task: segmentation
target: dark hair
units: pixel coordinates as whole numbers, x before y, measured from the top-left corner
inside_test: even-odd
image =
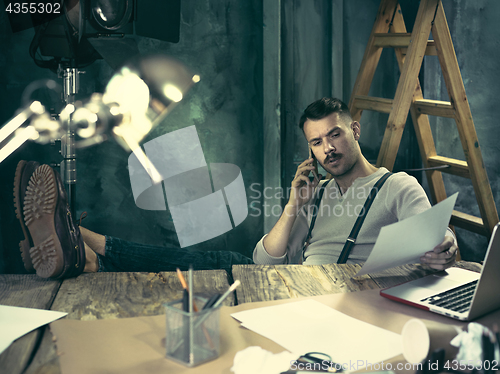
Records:
[[[299,124],[300,129],[303,130],[304,123],[308,120],[319,120],[324,118],[328,116],[333,113],[338,113],[340,117],[346,121],[352,121],[348,106],[343,102],[337,98],[325,97],[310,104],[304,111],[300,119]]]

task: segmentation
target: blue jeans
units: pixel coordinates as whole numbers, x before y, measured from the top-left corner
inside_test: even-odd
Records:
[[[209,251],[184,249],[172,246],[168,247],[147,245],[135,243],[122,239],[110,236],[106,236],[105,256],[97,254],[99,263],[99,272],[151,272],[176,271],[176,268],[185,271],[192,265],[194,270],[204,270],[225,269],[230,275],[232,265],[243,264],[254,264],[251,259],[237,252],[225,251]]]

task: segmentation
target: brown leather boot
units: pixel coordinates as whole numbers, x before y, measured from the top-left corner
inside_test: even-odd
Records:
[[[47,165],[40,165],[31,176],[26,192],[24,202],[24,220],[33,241],[33,246],[30,250],[31,261],[36,272],[42,278],[62,278],[75,277],[83,272],[85,264],[85,253],[84,244],[78,226],[74,225],[68,203],[65,189],[58,173]]]
[[[25,269],[30,273],[35,271],[32,264],[29,252],[32,247],[34,246],[33,241],[27,228],[24,222],[24,215],[23,211],[24,207],[24,200],[27,187],[31,176],[36,169],[40,164],[34,161],[27,161],[21,160],[18,164],[16,169],[14,181],[14,187],[13,191],[16,216],[20,223],[25,239],[20,241],[19,246]]]

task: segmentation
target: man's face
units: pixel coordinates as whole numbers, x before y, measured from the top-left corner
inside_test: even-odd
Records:
[[[355,121],[351,123],[345,123],[343,119],[339,117],[338,113],[334,113],[318,121],[308,120],[306,121],[303,128],[305,136],[314,155],[323,168],[333,176],[336,177],[342,176],[350,172],[356,164],[361,154],[359,146],[357,142],[359,138],[359,123]]]

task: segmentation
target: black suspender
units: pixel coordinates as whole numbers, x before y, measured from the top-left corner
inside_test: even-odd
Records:
[[[319,211],[319,206],[324,192],[327,186],[333,179],[333,178],[327,181],[321,186],[317,197],[314,202],[313,206],[314,206],[313,214],[310,225],[308,233],[302,249],[302,260],[304,260],[304,258],[303,258],[305,250],[309,244],[309,239],[310,241],[312,231],[314,227],[315,221]]]
[[[344,245],[343,249],[339,258],[337,262],[338,264],[346,262],[354,245],[365,218],[373,202],[373,201],[379,190],[388,178],[393,173],[388,172],[380,178],[372,188],[368,197],[366,200],[364,205]]]
[[[347,260],[356,240],[365,218],[371,206],[376,195],[385,182],[392,174],[391,172],[387,172],[379,179],[371,189],[363,207],[345,243],[342,251],[337,263],[345,263]],[[313,215],[307,236],[302,251],[302,259],[304,260],[305,249],[307,248],[315,222],[321,199],[325,188],[332,179],[323,185],[321,190],[320,190],[317,198],[314,203],[316,214]]]

